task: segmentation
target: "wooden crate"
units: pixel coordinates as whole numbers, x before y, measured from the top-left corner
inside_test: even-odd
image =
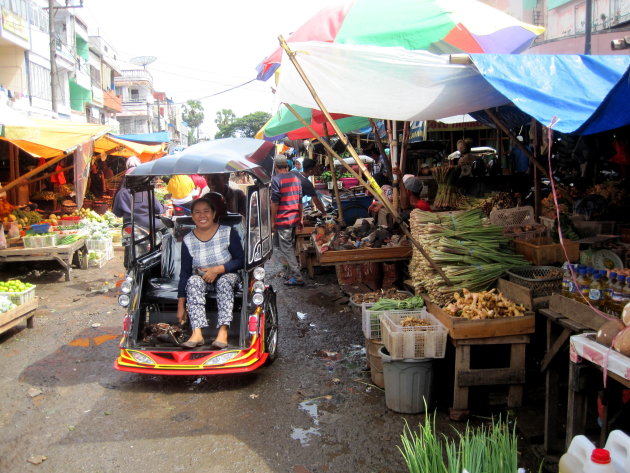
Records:
[[[27,328],[33,328],[33,318],[35,309],[38,307],[38,299],[34,297],[34,299],[16,307],[4,313],[0,313],[0,334],[10,329],[23,321],[27,323]]]
[[[409,259],[412,254],[412,250],[411,246],[399,246],[376,248],[370,248],[347,250],[321,252],[321,248],[315,242],[315,247],[319,264],[339,264],[355,262],[386,261],[402,260]]]
[[[566,262],[565,254],[560,244],[553,243],[545,237],[541,239],[525,240],[515,240],[514,243],[516,252],[524,256],[529,261],[538,266],[542,266]],[[568,240],[565,240],[569,261],[573,263],[579,261],[580,254],[579,247],[579,243]]]
[[[429,300],[425,297],[426,305],[429,312],[435,316],[448,328],[450,337],[455,340],[464,339],[480,339],[505,336],[532,334],[535,330],[535,317],[533,312],[527,311],[524,316],[481,320],[470,320],[459,317],[453,317],[436,304]]]
[[[592,308],[585,304],[558,294],[555,294],[551,296],[548,309],[578,323],[583,326],[597,331],[599,328],[607,319],[593,310]]]

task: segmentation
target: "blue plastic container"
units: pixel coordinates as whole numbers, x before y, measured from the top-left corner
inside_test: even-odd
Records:
[[[369,216],[368,209],[373,201],[373,196],[363,196],[359,197],[354,197],[347,199],[341,199],[341,206],[343,213],[344,220],[347,225],[353,225],[356,220],[360,218],[365,218]],[[337,208],[336,202],[333,198],[333,206]]]
[[[35,224],[31,225],[30,231],[33,233],[39,234],[48,233],[50,226],[50,224],[46,223],[44,224]]]

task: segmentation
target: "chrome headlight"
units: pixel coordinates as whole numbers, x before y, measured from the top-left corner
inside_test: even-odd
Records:
[[[140,352],[132,351],[129,352],[134,360],[139,363],[144,364],[150,365],[154,365],[156,364],[154,360],[153,360],[148,356]]]
[[[261,281],[264,279],[265,275],[265,271],[263,267],[256,267],[253,272],[253,276],[256,280]]]
[[[231,351],[233,352],[228,352],[220,354],[211,358],[205,362],[204,361],[204,366],[209,366],[225,364],[237,356],[239,352],[235,351]]]
[[[255,281],[252,287],[253,291],[256,293],[260,293],[264,292],[265,288],[265,284],[262,281],[258,280],[256,281]]]
[[[255,305],[260,306],[264,301],[264,296],[262,293],[256,292],[252,297],[252,301]]]
[[[127,307],[130,303],[130,299],[129,295],[125,294],[121,294],[118,298],[118,302],[120,306],[125,307]]]
[[[129,278],[127,279],[121,283],[120,290],[123,294],[128,294],[131,292],[132,288],[132,283]]]

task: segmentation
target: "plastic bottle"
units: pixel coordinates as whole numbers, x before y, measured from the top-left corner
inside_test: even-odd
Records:
[[[612,459],[612,463],[616,473],[625,473],[630,472],[630,437],[620,430],[614,430],[609,435],[605,447],[610,453]]]
[[[626,277],[625,283],[622,290],[623,297],[622,295],[623,300],[619,311],[620,312],[622,311],[626,304],[630,303],[630,277]]]
[[[590,285],[588,294],[588,298],[593,306],[597,308],[601,308],[603,299],[603,290],[601,282],[601,273],[598,271],[593,271],[593,278]]]
[[[573,438],[567,452],[560,458],[559,465],[559,473],[616,473],[611,461],[610,453],[604,449],[596,449],[592,443],[584,435],[578,435]]]
[[[606,296],[606,312],[611,314],[615,314],[615,306],[613,302],[613,291],[614,287],[617,282],[617,273],[613,271],[609,272],[608,279],[608,286]]]
[[[610,300],[610,284],[609,286],[610,281],[606,270],[600,270],[600,282],[602,294],[600,304],[600,308],[603,312],[607,312],[609,310]]]
[[[615,283],[612,289],[611,306],[615,314],[619,314],[625,305],[623,290],[626,284],[626,277],[623,275],[618,275]]]
[[[580,301],[585,303],[584,298],[588,299],[589,295],[590,286],[591,280],[588,276],[586,267],[579,269],[579,275],[577,281],[578,287],[576,293],[576,300]]]
[[[563,266],[562,292],[562,295],[566,297],[572,298],[573,296],[572,294],[574,289],[573,285],[574,286],[571,272],[570,263],[565,262]]]

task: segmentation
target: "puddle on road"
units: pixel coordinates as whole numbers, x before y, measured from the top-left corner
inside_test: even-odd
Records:
[[[298,408],[308,414],[313,420],[313,422],[316,427],[311,427],[307,429],[297,428],[293,428],[291,435],[290,435],[293,440],[299,440],[302,446],[308,446],[312,437],[321,435],[318,428],[319,424],[318,406],[316,401],[312,400],[307,400],[298,404]]]

